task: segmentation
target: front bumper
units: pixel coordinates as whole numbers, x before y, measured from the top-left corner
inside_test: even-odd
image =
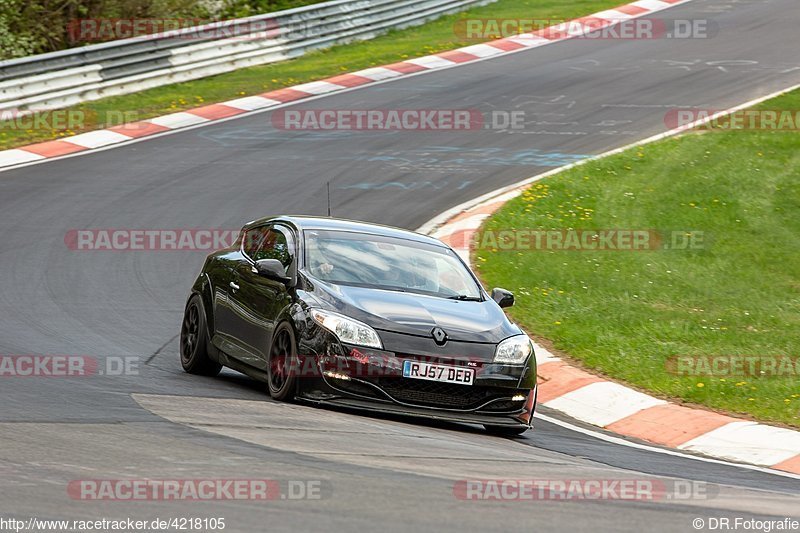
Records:
[[[526,416],[525,412],[501,416],[496,414],[486,414],[471,412],[445,411],[438,409],[423,409],[418,407],[384,403],[378,403],[374,401],[345,397],[334,397],[325,399],[315,398],[310,395],[301,395],[297,399],[306,402],[358,410],[363,411],[406,416],[458,423],[510,427],[531,427],[532,416]]]
[[[530,427],[532,420],[536,395],[536,369],[534,357],[524,365],[502,365],[466,357],[445,356],[433,357],[427,354],[407,354],[343,345],[332,339],[322,353],[316,353],[312,364],[315,369],[313,379],[301,379],[297,396],[300,400],[355,409],[413,416],[455,422],[511,427]],[[455,384],[402,377],[403,362],[410,359],[475,369],[475,378],[472,385]]]

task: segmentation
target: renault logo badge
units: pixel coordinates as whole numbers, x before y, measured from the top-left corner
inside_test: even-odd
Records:
[[[447,335],[445,331],[438,327],[432,329],[431,333],[434,340],[437,345],[442,346],[447,343]]]

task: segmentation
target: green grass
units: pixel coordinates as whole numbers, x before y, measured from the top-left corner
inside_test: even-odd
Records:
[[[800,357],[800,132],[737,131],[689,133],[584,165],[543,180],[506,205],[486,223],[484,229],[528,228],[545,229],[651,229],[705,232],[705,248],[697,250],[611,251],[496,251],[478,248],[473,252],[478,271],[488,286],[502,286],[516,292],[517,304],[510,313],[527,330],[552,341],[554,347],[589,368],[661,395],[727,412],[749,415],[761,420],[800,427],[800,380],[797,374],[790,377],[683,377],[666,371],[666,359],[676,355],[704,356],[729,355]],[[765,109],[800,110],[800,90],[760,105]]]
[[[128,95],[99,100],[68,108],[83,113],[85,118],[80,126],[70,130],[46,128],[23,130],[14,128],[7,122],[0,122],[0,150],[40,141],[62,138],[81,132],[117,124],[107,122],[123,112],[131,113],[129,121],[141,120],[164,114],[249,95],[328,77],[335,75],[457,48],[478,42],[460,39],[454,30],[456,20],[463,18],[571,19],[619,5],[623,0],[500,0],[495,3],[438,19],[417,27],[392,32],[372,40],[338,46],[308,54],[298,59],[240,70],[199,80],[160,87]]]

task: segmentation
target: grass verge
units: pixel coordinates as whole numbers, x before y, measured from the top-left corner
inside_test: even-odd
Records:
[[[520,229],[640,229],[688,232],[705,237],[700,249],[636,251],[507,251],[479,247],[472,253],[475,265],[488,286],[502,286],[517,292],[517,303],[510,313],[524,328],[552,341],[555,348],[580,361],[586,367],[656,393],[727,412],[743,414],[800,428],[800,287],[800,133],[789,131],[717,130],[690,133],[631,150],[544,179],[513,200],[487,221],[483,230]],[[704,365],[688,365],[682,371],[668,362],[676,356],[784,356],[795,358],[795,368],[756,367],[756,376],[747,371],[724,375],[725,362],[708,376]],[[799,90],[760,105],[763,110],[800,110]]]
[[[280,88],[362,69],[453,49],[479,42],[460,39],[454,30],[458,18],[572,19],[619,5],[623,0],[499,0],[493,4],[446,16],[417,27],[393,31],[372,40],[342,45],[310,53],[297,59],[239,70],[203,79],[160,87],[132,94],[102,99],[68,108],[84,119],[72,129],[56,129],[44,126],[32,129],[19,129],[11,121],[0,122],[0,149],[6,149],[36,142],[68,137],[75,134],[108,126],[108,120],[114,120],[127,111],[132,120],[142,120],[203,105],[261,93]]]

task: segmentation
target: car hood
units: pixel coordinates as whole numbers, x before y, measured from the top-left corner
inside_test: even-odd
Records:
[[[418,294],[340,285],[335,285],[314,281],[314,288],[312,292],[319,302],[329,309],[357,319],[379,330],[429,337],[434,327],[441,327],[447,334],[449,339],[455,341],[485,343],[496,343],[510,336],[522,333],[518,327],[509,321],[500,307],[491,299],[481,302],[452,300]]]

